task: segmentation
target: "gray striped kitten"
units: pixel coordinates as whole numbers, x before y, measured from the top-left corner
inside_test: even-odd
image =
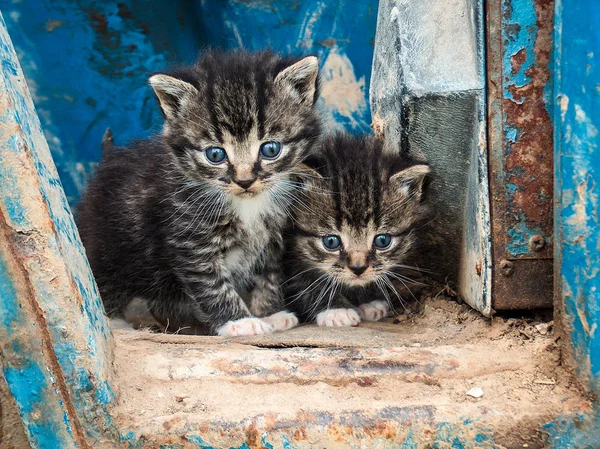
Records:
[[[356,326],[362,320],[377,321],[388,314],[393,298],[401,299],[393,284],[410,282],[409,277],[415,275],[414,258],[418,255],[420,239],[417,232],[430,214],[423,193],[424,186],[430,167],[399,156],[383,154],[381,142],[371,136],[359,137],[340,134],[322,139],[322,148],[306,164],[314,169],[304,176],[306,190],[298,207],[293,232],[287,242],[286,257],[286,301],[289,308],[297,312],[303,321],[315,321],[320,326]]]
[[[109,140],[105,142],[103,158],[79,208],[79,230],[107,312],[111,316],[122,316],[132,298],[145,300],[154,318],[171,331],[189,328],[194,332],[206,331],[226,336],[263,334],[296,326],[298,321],[294,314],[285,311],[281,291],[281,257],[284,249],[282,235],[296,187],[291,178],[304,158],[308,156],[320,132],[319,120],[313,106],[317,97],[318,62],[315,56],[298,59],[284,59],[271,52],[253,53],[238,51],[230,53],[205,52],[194,66],[151,76],[150,83],[156,94],[166,121],[161,134],[151,139],[135,142],[127,148],[114,148]]]

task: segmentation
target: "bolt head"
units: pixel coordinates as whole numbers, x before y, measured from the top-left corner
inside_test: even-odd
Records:
[[[540,251],[544,248],[546,243],[545,239],[543,235],[538,234],[533,236],[532,236],[529,241],[529,246],[532,251],[536,252]]]
[[[515,269],[514,267],[514,263],[508,260],[504,259],[500,261],[499,266],[500,271],[502,275],[507,277],[512,275],[513,274]]]

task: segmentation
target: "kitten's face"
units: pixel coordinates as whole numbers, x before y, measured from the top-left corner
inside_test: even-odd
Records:
[[[318,117],[313,109],[317,82],[318,66],[316,57],[307,57],[293,64],[287,64],[274,54],[231,53],[218,56],[207,54],[193,70],[178,78],[158,74],[151,78],[151,83],[157,93],[167,120],[164,132],[167,140],[174,150],[180,167],[188,178],[207,183],[230,195],[241,198],[251,198],[267,190],[284,192],[292,187],[288,177],[309,153],[319,132]]]
[[[317,268],[319,273],[324,274],[348,286],[366,286],[394,273],[404,264],[408,263],[416,244],[416,229],[421,223],[426,214],[426,207],[421,201],[422,182],[429,171],[426,165],[414,165],[391,175],[379,151],[379,147],[368,139],[348,138],[333,144],[339,151],[326,148],[327,166],[324,177],[310,179],[307,183],[307,192],[303,200],[307,207],[298,207],[298,231],[294,242],[297,255],[307,265]]]

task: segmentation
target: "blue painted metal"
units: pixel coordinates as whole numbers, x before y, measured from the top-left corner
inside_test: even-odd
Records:
[[[555,45],[556,68],[555,87],[557,105],[554,117],[556,138],[555,153],[556,162],[555,171],[556,182],[555,191],[558,207],[555,215],[557,239],[556,245],[559,299],[564,302],[564,324],[572,339],[572,356],[580,376],[596,396],[600,397],[600,275],[600,225],[598,211],[600,204],[600,109],[600,27],[600,3],[592,0],[558,0]]]
[[[600,202],[600,84],[600,3],[594,0],[556,0],[554,43],[554,73],[555,191],[555,237],[556,307],[566,339],[563,359],[576,371],[581,381],[596,400],[600,400],[600,336],[598,329],[600,322],[600,229],[598,210]],[[558,449],[597,448],[600,441],[600,405],[594,402],[595,410],[575,417],[559,419],[545,426],[551,446]]]
[[[100,159],[100,140],[106,128],[110,127],[119,143],[147,136],[163,124],[153,94],[147,83],[148,75],[175,63],[189,63],[196,59],[198,48],[207,47],[262,49],[269,45],[280,52],[298,54],[319,53],[323,72],[323,97],[321,105],[331,127],[359,131],[369,130],[368,92],[378,4],[377,0],[320,2],[316,0],[256,1],[198,0],[194,2],[184,0],[159,2],[126,0],[118,2],[102,2],[91,0],[30,0],[23,2],[0,0],[0,4],[24,70],[67,196],[71,205],[76,202]]]
[[[114,396],[109,386],[112,360],[112,339],[97,290],[67,202],[13,47],[7,33],[4,20],[0,17],[0,167],[0,228],[2,244],[0,262],[0,335],[3,373],[20,410],[30,440],[34,447],[85,447],[85,438],[110,438],[112,425],[107,409]]]

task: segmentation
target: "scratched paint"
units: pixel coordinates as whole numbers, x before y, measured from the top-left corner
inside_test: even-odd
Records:
[[[22,300],[19,296],[13,273],[9,266],[8,255],[0,249],[0,317],[2,321],[0,333],[3,343],[1,353],[3,359],[2,368],[3,374],[18,405],[21,418],[24,423],[29,440],[37,448],[65,448],[71,446],[66,442],[73,441],[73,437],[68,416],[63,420],[62,418],[66,411],[58,396],[54,392],[54,382],[52,374],[45,368],[46,363],[39,349],[42,343],[30,332],[27,336],[28,342],[24,345],[9,340],[8,331],[14,334],[20,329],[27,329],[31,324],[23,308],[18,306]]]
[[[425,447],[433,449],[451,448],[456,449],[498,449],[502,447],[494,442],[493,432],[469,417],[457,422],[441,422],[434,424],[425,424],[422,417],[415,422],[387,422],[379,417],[376,421],[354,412],[350,421],[337,424],[330,420],[325,425],[315,428],[311,425],[300,427],[287,433],[285,428],[274,431],[259,433],[246,429],[240,443],[226,444],[230,449],[277,449],[303,449],[315,446],[310,441],[319,441],[320,446],[335,448],[353,447],[359,440],[362,447],[376,447],[382,449],[416,449]],[[126,443],[127,449],[138,449],[150,446],[164,448],[199,449],[215,449],[225,447],[220,443],[214,442],[222,439],[224,429],[217,424],[214,431],[220,436],[212,436],[205,431],[202,435],[191,432],[180,438],[171,436],[162,437],[166,440],[176,439],[180,442],[165,442],[159,437],[155,439],[148,435],[138,437],[132,430],[120,439]],[[419,412],[415,409],[415,413],[397,417],[397,419],[416,418]],[[276,422],[272,422],[270,427],[282,427]],[[284,422],[284,427],[290,427],[294,423]]]
[[[162,122],[154,96],[147,83],[148,75],[176,63],[191,63],[203,47],[262,49],[269,46],[285,54],[318,54],[322,65],[333,66],[339,54],[345,64],[334,65],[341,71],[323,82],[329,88],[348,95],[347,100],[340,103],[331,96],[320,103],[330,126],[356,132],[369,131],[370,115],[367,102],[378,2],[374,0],[355,2],[340,0],[329,2],[313,0],[258,1],[234,1],[218,0],[162,2],[127,0],[108,2],[89,0],[70,0],[13,2],[9,0],[0,0],[11,33],[67,197],[71,206],[76,203],[101,157],[100,142],[106,128],[110,126],[118,143],[123,144],[135,138],[143,138],[159,130]]]
[[[199,16],[206,34],[207,43],[226,48],[242,47],[253,50],[269,47],[285,54],[309,53],[318,55],[322,71],[322,96],[319,105],[324,114],[326,125],[332,129],[344,129],[351,132],[370,132],[371,115],[368,106],[368,93],[377,18],[378,0],[363,0],[359,2],[344,0],[325,1],[315,0],[286,0],[282,1],[264,0],[245,1],[209,0],[199,2]]]
[[[559,256],[560,281],[560,297],[564,303],[564,326],[571,336],[572,349],[569,353],[574,366],[583,380],[596,396],[600,398],[600,335],[598,328],[600,321],[600,259],[599,255],[600,227],[598,212],[600,201],[600,153],[599,149],[600,109],[599,80],[600,69],[597,58],[600,53],[600,31],[596,25],[600,19],[600,3],[593,1],[560,0],[557,5],[557,22],[555,38],[555,53],[558,70],[555,76],[557,102],[554,120],[557,139],[555,148],[556,166],[556,196],[561,206],[556,213],[558,240],[556,249]]]
[[[81,444],[84,432],[88,437],[110,436],[112,424],[107,408],[113,397],[110,387],[112,339],[96,287],[67,202],[15,53],[6,31],[4,21],[0,19],[0,58],[5,69],[0,76],[1,102],[0,119],[0,208],[2,219],[0,226],[5,237],[6,249],[14,260],[11,272],[2,274],[5,283],[13,283],[21,276],[15,300],[1,308],[5,317],[0,323],[7,345],[19,345],[19,351],[2,352],[8,367],[19,362],[19,357],[29,357],[43,349],[45,365],[30,368],[51,374],[52,382],[43,384],[40,377],[29,379],[30,388],[43,393],[47,388],[60,399],[61,412],[53,415],[64,418],[64,423],[71,438]],[[30,399],[19,395],[18,369],[6,376],[9,387],[15,396],[22,413],[26,413]],[[15,309],[24,314],[21,320],[25,329],[34,324],[41,347],[32,346],[28,336],[15,331],[17,324],[14,320]],[[56,438],[64,440],[65,447],[70,447],[69,438],[54,428]],[[26,420],[26,426],[31,436],[34,424]],[[27,298],[27,313],[19,311]]]

